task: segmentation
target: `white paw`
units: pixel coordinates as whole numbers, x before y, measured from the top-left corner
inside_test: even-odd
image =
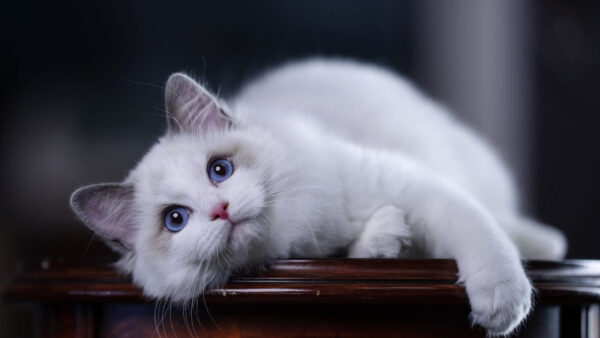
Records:
[[[524,320],[531,310],[532,287],[521,266],[506,269],[484,268],[470,276],[466,280],[466,289],[471,305],[471,319],[474,323],[487,329],[488,334],[493,336],[510,334]]]
[[[393,206],[388,205],[376,210],[366,223],[360,237],[350,246],[348,254],[349,258],[375,258],[379,257],[388,258],[393,258],[398,257],[402,249],[410,244],[410,232],[408,226],[405,222],[404,213],[399,209]]]

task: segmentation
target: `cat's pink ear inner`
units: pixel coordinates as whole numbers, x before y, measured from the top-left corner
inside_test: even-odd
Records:
[[[231,125],[231,120],[223,111],[220,107],[215,97],[190,77],[182,73],[175,73],[170,76],[165,87],[165,97],[167,114],[168,128],[169,132],[204,132],[215,129],[224,129]]]
[[[86,186],[79,188],[72,194],[70,202],[72,208],[80,219],[97,234],[107,239],[119,242],[126,249],[132,249],[135,230],[133,207],[133,187],[129,185],[117,183],[107,183]]]

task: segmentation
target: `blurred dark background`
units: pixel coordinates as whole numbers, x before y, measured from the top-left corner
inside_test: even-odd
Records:
[[[13,2],[0,12],[0,68],[1,154],[3,161],[0,171],[0,259],[1,287],[23,259],[45,256],[90,257],[111,253],[76,220],[68,207],[68,196],[75,187],[92,182],[121,180],[164,129],[162,84],[170,73],[183,70],[193,73],[225,97],[262,69],[290,59],[316,55],[349,57],[385,65],[403,74],[436,99],[446,104],[499,150],[516,175],[523,197],[523,207],[532,215],[565,231],[569,240],[568,258],[600,258],[600,228],[594,216],[599,203],[600,169],[598,145],[600,141],[600,2],[463,0],[455,1],[272,1],[236,1],[204,2],[113,1]],[[29,335],[30,311],[0,304],[0,320],[5,334]]]

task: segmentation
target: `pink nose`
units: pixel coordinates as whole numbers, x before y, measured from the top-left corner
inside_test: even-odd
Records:
[[[229,220],[229,215],[227,211],[228,206],[228,202],[222,202],[218,204],[217,204],[213,210],[211,214],[211,220],[214,221],[218,219]]]

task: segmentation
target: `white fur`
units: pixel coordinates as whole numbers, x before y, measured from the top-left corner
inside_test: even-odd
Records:
[[[530,311],[532,288],[519,261],[519,253],[502,226],[513,236],[529,258],[561,259],[567,247],[561,233],[520,217],[515,190],[509,174],[497,157],[479,138],[452,118],[443,108],[426,98],[404,80],[382,68],[347,61],[314,59],[281,67],[249,84],[228,103],[227,113],[232,117],[234,127],[183,133],[167,133],[145,156],[125,182],[134,186],[136,229],[133,250],[125,255],[121,265],[150,296],[186,302],[207,288],[225,283],[231,274],[258,266],[277,258],[326,256],[346,247],[352,257],[393,257],[422,251],[428,257],[455,258],[472,306],[472,320],[494,334],[510,333]],[[173,204],[188,206],[192,211],[188,224],[181,232],[171,233],[163,229],[161,211]],[[235,166],[234,175],[218,185],[207,180],[207,161],[215,154],[230,156]],[[233,228],[229,222],[209,219],[210,209],[220,201],[228,201],[231,220],[249,220]]]

